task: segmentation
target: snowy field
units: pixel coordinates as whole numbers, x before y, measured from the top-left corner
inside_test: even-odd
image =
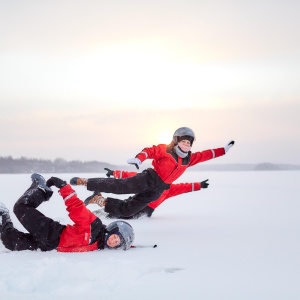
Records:
[[[135,245],[150,245],[158,244],[158,248],[138,248],[125,251],[108,250],[85,253],[31,252],[32,251],[14,252],[6,250],[0,241],[0,298],[9,300],[100,299],[104,300],[125,299],[133,299],[212,300],[300,300],[300,171],[273,171],[265,172],[189,172],[180,178],[180,182],[210,180],[210,185],[208,189],[182,195],[169,199],[158,208],[151,219],[145,219],[130,221],[135,229],[136,236]],[[14,203],[31,183],[30,175],[6,175],[0,174],[0,201],[4,202],[11,211]],[[56,191],[50,201],[41,205],[39,210],[62,223],[70,222],[64,207],[63,201]],[[82,187],[76,187],[79,197],[85,198],[91,194]],[[66,180],[76,175],[82,176],[85,174],[55,174]],[[13,222],[18,229],[23,228],[12,213]],[[101,177],[105,174],[88,174],[89,177]],[[43,174],[47,180],[52,174]],[[104,224],[109,224],[109,220],[103,219]],[[89,206],[92,211],[97,206]]]

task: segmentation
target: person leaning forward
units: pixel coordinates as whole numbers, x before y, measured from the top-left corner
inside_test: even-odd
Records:
[[[135,165],[138,170],[141,163],[147,159],[152,159],[153,168],[147,169],[135,176],[126,179],[104,178],[83,178],[75,177],[70,180],[70,185],[81,185],[86,186],[88,190],[93,191],[95,196],[100,196],[101,192],[117,194],[136,194],[128,201],[108,197],[99,204],[105,207],[105,212],[118,216],[122,216],[129,217],[142,210],[149,203],[159,198],[165,190],[169,189],[171,184],[181,176],[185,172],[187,168],[197,164],[223,155],[234,145],[234,141],[231,141],[223,147],[196,152],[192,153],[191,150],[195,137],[193,130],[187,127],[181,127],[174,132],[172,141],[169,145],[161,144],[144,149],[133,158],[128,160],[127,163]]]

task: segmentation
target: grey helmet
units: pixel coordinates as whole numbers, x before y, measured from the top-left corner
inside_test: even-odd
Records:
[[[106,247],[110,248],[111,249],[119,249],[128,250],[131,246],[134,240],[135,235],[132,226],[128,223],[124,221],[119,220],[111,223],[106,227],[107,233],[105,240]],[[120,237],[121,243],[116,247],[112,248],[107,245],[107,240],[111,234],[116,234]]]
[[[195,137],[196,138],[194,133],[193,130],[187,127],[180,127],[174,132],[173,136],[173,140],[175,144],[176,145],[180,140],[180,138],[184,137],[188,137],[188,140],[190,140],[192,146],[194,139],[195,141]]]
[[[179,157],[184,158],[188,156],[188,152],[183,151],[179,146],[178,143],[182,140],[189,140],[192,147],[193,142],[195,139],[195,135],[192,129],[191,129],[187,127],[180,127],[174,132],[173,137],[174,149],[176,153]]]

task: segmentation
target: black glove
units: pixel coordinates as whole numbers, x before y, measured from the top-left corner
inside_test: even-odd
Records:
[[[115,172],[107,168],[105,168],[103,169],[107,171],[106,176],[108,177],[113,176],[113,172]]]
[[[60,189],[61,188],[67,184],[65,180],[64,182],[62,179],[55,177],[51,177],[51,178],[47,180],[46,184],[48,187],[55,186]]]
[[[200,181],[201,189],[203,188],[207,188],[209,184],[208,181],[209,179],[206,180],[201,182]]]

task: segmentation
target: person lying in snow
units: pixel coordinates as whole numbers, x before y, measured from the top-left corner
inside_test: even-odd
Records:
[[[200,190],[209,186],[208,179],[201,182],[187,183],[171,184],[169,189],[165,190],[157,200],[151,202],[145,207],[138,212],[133,215],[128,217],[124,216],[118,216],[111,213],[105,213],[105,205],[103,209],[99,209],[92,212],[98,217],[102,216],[108,219],[115,219],[119,218],[124,219],[136,219],[144,217],[151,217],[155,209],[160,205],[167,199],[181,194]],[[138,174],[137,172],[130,172],[118,170],[112,170],[105,168],[107,177],[113,176],[115,178],[128,178],[134,176]],[[84,205],[95,204],[106,203],[106,199],[101,194],[97,194],[97,195],[89,197],[84,201]],[[122,201],[130,201],[131,197],[128,198]]]
[[[18,199],[14,206],[14,213],[23,226],[30,233],[25,233],[18,230],[14,227],[8,210],[4,204],[0,202],[0,232],[3,245],[8,249],[13,251],[30,250],[35,250],[48,251],[56,249],[60,252],[84,252],[96,250],[101,250],[105,248],[128,250],[132,245],[134,238],[134,231],[130,224],[124,221],[115,221],[106,226],[102,223],[100,219],[87,209],[84,204],[77,196],[74,190],[66,182],[61,179],[56,177],[52,177],[47,181],[40,175],[35,173],[31,175],[32,183],[28,190]],[[53,193],[50,186],[56,186],[65,203],[70,218],[74,223],[74,225],[63,225],[42,214],[37,208],[42,203],[50,199]]]
[[[101,192],[119,194],[136,194],[128,201],[124,201],[119,199],[111,198],[102,201],[101,206],[105,206],[105,211],[115,215],[129,217],[140,211],[151,202],[158,199],[164,191],[169,189],[171,184],[181,176],[187,168],[197,164],[223,155],[234,145],[234,141],[231,141],[223,147],[193,153],[190,151],[194,141],[195,137],[193,130],[187,127],[182,127],[177,129],[173,135],[173,140],[169,145],[161,144],[149,148],[145,148],[134,158],[127,160],[128,163],[135,165],[138,169],[142,162],[147,159],[152,159],[153,168],[149,168],[133,177],[123,179],[107,178],[83,178],[75,177],[70,180],[71,185],[82,185],[87,187],[87,190],[94,191],[95,196]]]

